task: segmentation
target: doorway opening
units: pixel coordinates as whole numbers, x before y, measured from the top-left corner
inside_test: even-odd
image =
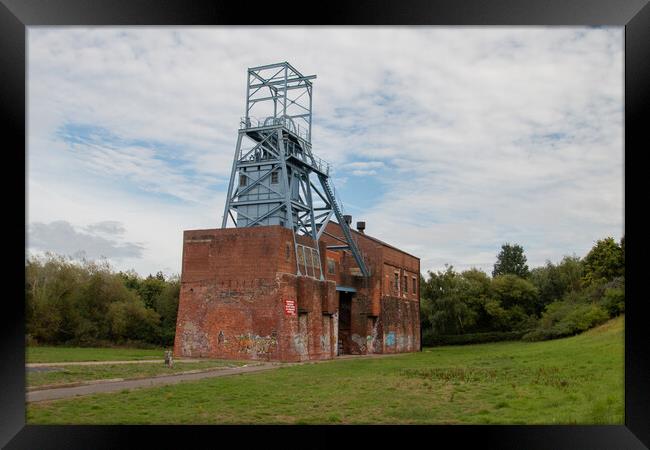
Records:
[[[339,307],[338,330],[338,354],[343,355],[350,354],[351,328],[351,307],[352,293],[348,292],[339,292]]]

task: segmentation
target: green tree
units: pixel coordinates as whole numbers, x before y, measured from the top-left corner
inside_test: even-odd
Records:
[[[421,287],[421,292],[424,299],[424,307],[420,312],[427,317],[424,321],[429,323],[434,334],[456,334],[466,332],[474,326],[478,315],[471,305],[472,292],[478,290],[475,284],[466,278],[454,271],[453,266],[447,265],[445,271],[428,272],[429,277]]]
[[[617,277],[624,275],[624,265],[625,265],[623,248],[611,237],[598,240],[584,259],[584,274],[582,280],[585,285],[589,285],[612,280]]]
[[[544,306],[559,300],[568,292],[580,289],[581,278],[583,274],[583,266],[580,258],[573,256],[565,256],[561,262],[556,265],[547,261],[545,266],[532,269],[528,278],[539,291],[539,298],[540,304]]]
[[[526,263],[527,260],[524,254],[523,247],[517,244],[512,245],[507,243],[502,246],[500,253],[497,256],[497,261],[494,265],[493,274],[492,272],[493,277],[508,274],[513,274],[523,278],[527,277],[529,273],[529,269]]]
[[[157,297],[161,294],[164,289],[166,284],[163,276],[160,271],[156,276],[149,275],[148,277],[142,280],[138,289],[138,293],[146,306],[149,308],[154,308]]]
[[[163,289],[154,301],[154,310],[160,315],[161,321],[161,340],[163,345],[173,345],[176,328],[176,324],[179,301],[180,289],[180,280],[178,276],[173,276],[166,281]]]
[[[526,314],[531,315],[540,314],[543,308],[539,301],[538,290],[531,282],[518,276],[510,274],[496,276],[492,282],[492,287],[495,299],[499,300],[500,304],[504,309],[509,310],[517,307],[522,309]]]

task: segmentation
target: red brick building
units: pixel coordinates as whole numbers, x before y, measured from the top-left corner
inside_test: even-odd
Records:
[[[341,228],[336,222],[329,222],[319,242],[320,260],[315,249],[315,240],[305,236],[295,235],[283,225],[184,231],[181,287],[174,355],[184,357],[293,361],[330,359],[342,354],[362,354],[420,351],[419,290],[420,262],[418,258],[358,231],[352,231],[371,276],[362,278],[350,250],[326,248],[346,244]]]

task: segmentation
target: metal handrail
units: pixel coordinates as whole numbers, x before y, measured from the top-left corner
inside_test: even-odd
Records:
[[[309,165],[313,167],[322,173],[329,175],[331,164],[327,161],[312,154],[310,155],[308,154],[298,146],[297,146],[292,142],[287,142],[286,145],[287,154],[294,156]],[[297,152],[296,147],[298,150]]]
[[[309,142],[310,141],[309,130],[301,129],[300,124],[296,124],[291,120],[286,120],[291,118],[289,117],[274,117],[271,116],[267,117],[242,117],[240,120],[240,129],[257,128],[268,126],[282,125],[283,126],[293,133]]]

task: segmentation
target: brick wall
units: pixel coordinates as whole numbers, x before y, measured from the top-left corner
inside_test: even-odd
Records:
[[[372,273],[370,278],[353,276],[356,263],[350,251],[326,251],[326,245],[341,244],[325,234],[320,243],[321,264],[325,280],[321,280],[319,271],[316,278],[296,275],[297,259],[291,230],[278,226],[184,231],[181,287],[174,352],[176,356],[239,359],[295,361],[333,358],[337,353],[340,314],[338,285],[357,289],[351,302],[348,349],[353,354],[382,353],[418,351],[420,347],[419,312],[419,259],[355,231],[359,246]],[[391,290],[390,278],[395,271],[399,271],[400,283],[404,275],[409,276],[409,288],[407,292]],[[297,236],[295,241],[312,248],[315,244],[309,237]],[[326,231],[337,236],[343,236],[337,224],[330,223]],[[327,258],[335,262],[335,274],[328,273]],[[416,292],[412,293],[412,277],[417,277]]]
[[[296,275],[296,258],[291,231],[279,226],[233,229],[195,230],[185,232],[178,318],[174,352],[176,356],[239,359],[296,361],[307,359],[326,359],[335,356],[336,344],[332,341],[336,335],[331,317],[336,311],[335,283]],[[286,300],[294,301],[295,311],[288,313],[285,307]],[[309,239],[301,238],[300,243],[313,246]]]

